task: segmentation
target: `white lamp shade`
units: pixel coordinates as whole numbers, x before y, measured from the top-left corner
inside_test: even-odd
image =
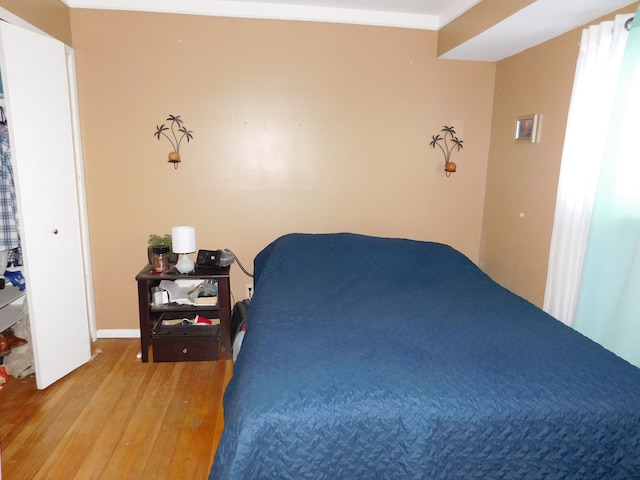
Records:
[[[191,253],[196,251],[196,246],[195,227],[191,226],[180,226],[172,228],[172,249],[174,253],[184,254],[185,253]]]

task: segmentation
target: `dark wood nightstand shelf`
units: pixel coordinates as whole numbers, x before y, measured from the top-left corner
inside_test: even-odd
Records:
[[[141,349],[142,361],[146,363],[149,359],[149,347],[153,347],[153,362],[215,360],[219,358],[220,343],[224,348],[226,359],[232,359],[232,350],[230,332],[230,315],[231,311],[229,267],[198,269],[193,273],[185,275],[173,270],[160,274],[152,273],[151,265],[146,265],[136,277],[138,287]],[[152,305],[151,289],[159,285],[162,280],[179,280],[177,279],[198,280],[215,280],[218,286],[218,298],[217,305],[205,305],[199,306],[167,304],[160,306]],[[161,320],[186,317],[198,314],[210,319],[219,318],[220,325],[202,326],[163,325]]]

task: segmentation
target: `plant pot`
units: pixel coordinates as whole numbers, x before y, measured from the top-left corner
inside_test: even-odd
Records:
[[[178,259],[178,254],[172,252],[169,246],[164,245],[148,246],[148,261],[151,266],[154,273],[162,273],[174,267]]]

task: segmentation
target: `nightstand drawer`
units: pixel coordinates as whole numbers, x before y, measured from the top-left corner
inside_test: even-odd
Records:
[[[197,361],[218,360],[220,352],[220,344],[219,337],[220,331],[219,326],[196,326],[192,325],[188,326],[176,325],[178,326],[162,326],[153,337],[152,342],[153,362]]]

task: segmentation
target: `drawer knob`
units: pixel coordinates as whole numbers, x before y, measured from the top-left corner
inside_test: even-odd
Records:
[[[186,347],[182,350],[182,351],[185,355],[188,351],[187,347]]]

